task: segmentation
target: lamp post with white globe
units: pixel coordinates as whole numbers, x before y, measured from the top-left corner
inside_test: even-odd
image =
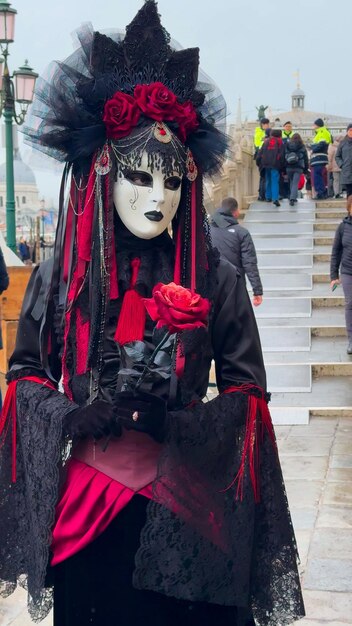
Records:
[[[3,0],[0,4],[0,49],[3,57],[0,62],[0,115],[4,116],[5,130],[6,158],[6,218],[7,246],[16,253],[16,225],[14,179],[13,150],[13,122],[20,126],[24,122],[28,107],[32,101],[37,74],[30,68],[26,60],[24,65],[10,75],[7,60],[9,55],[8,45],[14,41],[15,16],[17,11],[11,7],[9,2]]]

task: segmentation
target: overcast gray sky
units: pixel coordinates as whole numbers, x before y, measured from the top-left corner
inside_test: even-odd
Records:
[[[294,71],[299,67],[302,87],[306,94],[306,109],[352,117],[351,60],[351,44],[352,0],[159,0],[158,6],[164,26],[183,47],[200,46],[201,66],[216,82],[225,96],[230,114],[236,115],[238,97],[242,99],[243,116],[255,117],[255,107],[262,104],[271,106],[273,110],[290,110],[290,95],[295,87]],[[34,70],[40,73],[52,59],[65,59],[73,50],[71,33],[84,22],[90,21],[95,29],[124,28],[143,4],[143,0],[15,0],[12,5],[17,11],[15,41],[10,47],[10,71],[15,70],[27,57]]]

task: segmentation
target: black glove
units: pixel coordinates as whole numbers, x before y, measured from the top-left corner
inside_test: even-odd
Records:
[[[113,405],[103,400],[95,400],[92,404],[78,408],[66,415],[64,419],[63,426],[65,433],[71,438],[83,438],[90,436],[99,439],[111,433],[111,427],[115,411]]]
[[[135,430],[149,434],[156,442],[163,443],[165,436],[165,427],[167,412],[166,401],[156,395],[145,392],[139,391],[135,394],[132,392],[123,392],[117,393],[114,399],[114,407],[116,418],[115,418],[117,426],[122,426],[128,430]],[[114,435],[114,425],[112,428]]]

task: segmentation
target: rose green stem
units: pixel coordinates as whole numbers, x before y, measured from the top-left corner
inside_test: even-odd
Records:
[[[149,369],[150,365],[152,365],[155,357],[162,347],[166,342],[170,336],[170,332],[167,332],[166,334],[156,347],[143,370],[141,375],[135,386],[134,392],[136,392],[141,385],[144,380],[147,373]]]

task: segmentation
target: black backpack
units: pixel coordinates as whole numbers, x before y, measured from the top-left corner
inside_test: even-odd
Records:
[[[297,152],[293,151],[288,151],[287,153],[286,151],[285,160],[287,165],[296,165],[299,161],[300,160],[299,155]]]

